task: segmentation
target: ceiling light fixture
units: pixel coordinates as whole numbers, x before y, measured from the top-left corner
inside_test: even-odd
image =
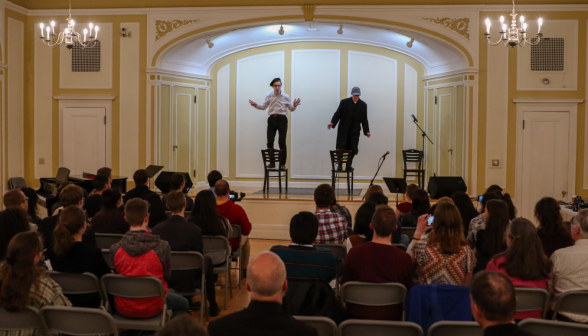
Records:
[[[524,16],[520,16],[520,27],[517,27],[517,15],[515,11],[515,5],[514,0],[512,1],[513,7],[511,15],[512,19],[510,28],[504,21],[504,16],[500,17],[501,30],[499,33],[502,37],[496,42],[490,42],[491,36],[490,31],[491,23],[488,17],[485,21],[486,25],[486,32],[484,35],[490,45],[495,46],[503,42],[506,48],[509,46],[514,47],[518,45],[522,47],[526,44],[536,45],[540,42],[543,35],[541,32],[543,22],[542,18],[538,18],[538,29],[535,42],[529,41],[526,36],[527,30],[527,25]]]
[[[284,35],[285,31],[282,24],[281,23],[280,28],[278,31],[279,35]]]
[[[214,47],[214,43],[210,41],[212,40],[210,38],[206,38],[206,42],[209,48],[213,48]]]
[[[57,34],[55,32],[55,21],[51,21],[50,26],[45,26],[45,23],[40,23],[41,35],[40,37],[44,44],[52,48],[55,48],[64,43],[70,52],[75,44],[83,49],[94,47],[98,41],[98,36],[99,26],[94,26],[91,22],[89,25],[89,29],[83,29],[83,40],[80,33],[76,32],[74,28],[75,22],[71,16],[71,0],[69,2],[69,16],[67,20],[67,27],[64,31]]]
[[[311,31],[316,31],[318,30],[314,27],[314,23],[315,22],[311,21],[309,23],[309,28],[306,30]]]
[[[413,44],[415,40],[414,38],[411,38],[409,42],[406,43],[406,45],[408,48],[412,48]]]
[[[340,26],[338,30],[337,31],[338,34],[341,35],[343,34],[343,26],[341,23]]]

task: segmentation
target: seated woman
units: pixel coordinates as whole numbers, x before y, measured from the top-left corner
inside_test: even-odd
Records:
[[[161,198],[155,193],[151,193],[145,197],[145,201],[147,201],[149,205],[149,222],[148,226],[151,230],[158,224],[170,218],[166,213],[166,209],[162,202]]]
[[[69,300],[64,296],[60,287],[49,277],[45,274],[42,268],[38,266],[43,254],[43,249],[41,239],[37,232],[30,232],[19,233],[11,241],[9,245],[6,260],[0,264],[0,307],[9,312],[15,312],[27,306],[40,309],[46,306],[71,306]],[[30,329],[13,332],[0,332],[1,335],[11,335],[28,336],[45,335],[42,329]]]
[[[366,203],[367,202],[368,202],[370,197],[372,193],[378,192],[383,194],[383,190],[381,186],[377,185],[371,185],[366,191],[364,199]]]
[[[20,233],[32,230],[31,229],[25,212],[21,207],[13,207],[15,208],[10,208],[0,211],[0,261],[5,259],[9,244],[13,237]]]
[[[418,279],[421,284],[444,284],[469,286],[476,261],[475,255],[465,239],[460,215],[455,205],[449,202],[442,202],[436,206],[432,225],[433,229],[426,238],[422,239],[421,235],[427,230],[429,214],[420,216],[414,236],[415,241],[412,252],[412,256],[417,268]]]
[[[461,191],[458,191],[452,194],[451,198],[458,209],[462,218],[462,222],[464,227],[464,233],[467,234],[471,220],[476,217],[480,215],[480,214],[476,209],[469,195],[465,192]]]
[[[353,247],[364,243],[372,240],[373,232],[370,228],[370,224],[376,208],[376,203],[368,201],[361,205],[357,211],[355,217],[354,234],[350,235],[346,241],[347,252]]]
[[[493,256],[506,250],[505,235],[506,230],[510,222],[509,215],[508,206],[505,201],[497,200],[489,200],[486,205],[486,210],[484,214],[485,218],[485,228],[478,231],[476,237],[476,253],[477,263],[474,272],[477,272],[486,269],[487,264]]]
[[[416,227],[419,217],[427,213],[431,206],[428,193],[423,189],[419,189],[413,192],[412,206],[412,210],[402,215],[400,221],[401,227]]]
[[[86,216],[83,210],[76,206],[68,206],[62,211],[59,219],[59,223],[54,232],[55,242],[54,248],[48,251],[49,259],[54,270],[59,272],[68,273],[81,273],[88,272],[93,274],[100,279],[103,275],[111,272],[110,268],[107,264],[103,257],[100,249],[86,244],[82,242],[82,236],[87,228]],[[100,307],[100,296],[97,292],[90,294],[83,294],[67,295],[73,305],[77,307],[96,308]]]
[[[28,199],[28,206],[27,213],[30,222],[36,225],[38,225],[41,223],[41,219],[38,215],[38,207],[37,209],[38,196],[35,190],[31,188],[26,187],[20,188]]]
[[[129,231],[129,226],[124,217],[124,212],[119,209],[123,204],[121,192],[116,189],[107,189],[102,192],[102,208],[92,219],[92,227],[96,233],[123,234]]]
[[[539,222],[539,227],[537,228],[538,236],[541,241],[544,251],[547,257],[551,257],[552,253],[559,249],[574,245],[574,241],[571,237],[570,233],[564,225],[563,219],[560,212],[560,207],[555,199],[546,196],[536,203],[534,214]]]
[[[553,265],[552,261],[543,254],[543,248],[535,227],[529,220],[522,218],[517,218],[508,226],[506,243],[508,247],[506,251],[495,256],[487,265],[486,270],[491,271],[497,271],[502,273],[509,277],[515,287],[539,288],[547,290],[548,282]],[[541,309],[537,311],[521,312],[515,314],[515,320],[530,318],[542,319]]]

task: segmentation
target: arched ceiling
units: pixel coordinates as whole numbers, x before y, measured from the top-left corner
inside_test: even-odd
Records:
[[[215,47],[209,48],[204,37],[188,40],[171,48],[165,52],[160,67],[164,69],[200,75],[209,75],[211,66],[221,58],[236,52],[256,47],[282,43],[317,41],[354,43],[381,47],[402,53],[414,58],[422,64],[426,74],[436,74],[451,71],[465,69],[467,63],[461,53],[450,45],[417,32],[397,30],[391,30],[353,24],[343,24],[343,34],[338,34],[339,25],[331,23],[311,22],[301,22],[284,24],[285,32],[282,36],[278,34],[279,25],[263,26],[240,29],[231,31],[218,35],[209,36]],[[416,39],[410,49],[407,44],[412,38]]]

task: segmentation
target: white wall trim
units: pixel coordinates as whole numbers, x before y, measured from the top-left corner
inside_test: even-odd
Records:
[[[452,71],[438,74],[428,75],[423,76],[420,78],[424,81],[427,81],[438,80],[454,78],[456,77],[470,75],[474,75],[479,73],[479,69],[477,68],[467,68],[467,69]]]
[[[229,137],[230,133],[230,90],[231,82],[230,78],[231,74],[230,63],[218,70],[217,75],[217,87],[216,108],[217,122],[216,139],[217,137],[216,146],[217,146],[216,150],[217,154],[216,161],[216,169],[221,170],[226,170],[225,175],[229,177],[230,165],[230,141]],[[218,74],[225,69],[228,73],[228,79],[226,84],[226,88],[228,95],[228,119],[227,125],[221,125],[219,119],[219,112],[220,90],[218,78]],[[221,159],[219,149],[222,146],[226,146],[226,157]],[[222,135],[220,129],[226,127],[226,139],[224,142],[220,135],[225,136],[224,131]],[[221,160],[226,160],[226,166]]]
[[[564,98],[560,99],[556,98],[519,98],[517,99],[513,99],[513,102],[518,104],[519,103],[539,103],[552,104],[550,103],[557,104],[574,104],[572,103],[578,104],[583,102],[585,100],[581,99],[568,99]]]
[[[85,95],[63,95],[53,96],[53,99],[60,100],[109,100],[113,100],[117,97],[110,95],[92,95],[89,94]]]
[[[158,68],[157,67],[145,68],[146,73],[150,75],[157,75],[176,78],[194,80],[208,81],[212,80],[212,77],[203,75],[193,74],[188,73]]]

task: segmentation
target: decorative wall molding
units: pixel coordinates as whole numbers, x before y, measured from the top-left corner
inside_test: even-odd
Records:
[[[53,96],[53,99],[60,100],[114,100],[116,96],[108,95],[59,95],[57,96]]]
[[[156,41],[160,39],[174,30],[193,23],[200,21],[199,19],[195,20],[155,20],[156,30],[156,34],[155,39]]]
[[[203,75],[193,74],[182,72],[164,69],[156,68],[146,68],[146,73],[153,75],[158,75],[171,77],[184,79],[197,80],[208,81],[212,80],[212,77]]]
[[[304,4],[300,7],[302,7],[304,14],[305,21],[313,21],[314,17],[314,12],[316,8],[316,5],[314,4]]]
[[[458,18],[460,19],[452,18],[422,18],[425,20],[441,25],[454,31],[466,38],[468,40],[470,39],[469,30],[469,26],[470,18]]]

